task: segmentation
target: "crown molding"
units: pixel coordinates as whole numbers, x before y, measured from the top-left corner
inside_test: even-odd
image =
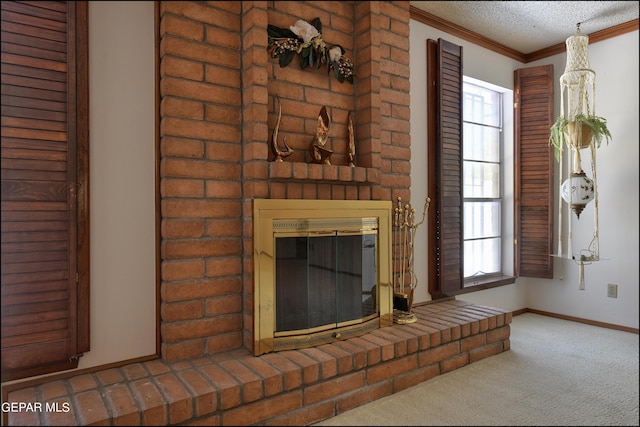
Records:
[[[500,54],[524,63],[528,63],[534,61],[558,54],[566,51],[566,47],[565,43],[561,43],[527,54],[508,47],[493,40],[424,11],[413,6],[410,6],[410,18],[429,26],[440,30]],[[628,33],[639,29],[639,19],[635,20],[589,34],[589,41],[591,44]]]
[[[410,18],[432,27],[443,31],[455,36],[471,42],[485,48],[524,63],[526,59],[526,55],[518,51],[503,45],[493,40],[431,14],[413,6],[410,6]]]
[[[589,44],[595,43],[622,35],[639,29],[639,20],[637,19],[622,24],[589,34]],[[566,52],[566,43],[560,43],[528,54],[527,53],[525,62],[531,62],[561,53]]]

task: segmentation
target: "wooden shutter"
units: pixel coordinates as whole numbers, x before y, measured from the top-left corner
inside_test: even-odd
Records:
[[[553,65],[547,65],[517,70],[514,72],[515,122],[515,260],[515,272],[517,276],[544,278],[553,278],[553,230],[554,182],[553,177],[554,167],[553,152],[548,145],[549,130],[553,122]]]
[[[430,236],[429,249],[430,293],[434,299],[454,295],[462,290],[464,282],[463,234],[462,153],[462,47],[440,39],[436,41],[427,39],[427,89],[429,170],[434,172],[429,174],[429,195],[432,199],[432,207],[429,211],[429,223],[434,225],[434,229]]]
[[[87,2],[24,2],[2,1],[2,101],[1,199],[2,297],[2,381],[58,371],[77,367],[77,358],[88,349],[88,244],[88,203],[87,76],[86,71],[87,51]]]

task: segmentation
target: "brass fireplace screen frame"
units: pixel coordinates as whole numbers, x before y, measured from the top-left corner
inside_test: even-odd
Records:
[[[367,201],[270,199],[254,199],[253,205],[254,247],[254,355],[283,350],[316,346],[322,344],[365,334],[375,329],[393,324],[393,296],[391,262],[391,247],[392,205],[391,201]],[[338,233],[355,233],[367,234],[377,230],[376,289],[377,315],[336,325],[336,327],[311,329],[295,334],[276,334],[276,273],[275,234],[286,232],[309,233],[334,231]]]

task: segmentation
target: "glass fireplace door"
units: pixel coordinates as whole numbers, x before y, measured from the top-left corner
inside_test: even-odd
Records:
[[[302,236],[276,235],[276,286],[275,290],[276,306],[276,334],[303,333],[318,331],[352,323],[357,323],[370,316],[378,314],[375,293],[377,281],[376,258],[377,233],[373,232],[343,233],[334,232],[308,233]]]
[[[375,299],[377,282],[376,267],[376,233],[368,234],[338,235],[338,244],[337,273],[336,277],[337,285],[336,304],[337,308],[336,319],[338,324],[366,318],[377,313],[377,307]]]

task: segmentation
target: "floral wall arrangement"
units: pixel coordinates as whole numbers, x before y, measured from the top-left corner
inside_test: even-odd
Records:
[[[347,81],[353,85],[354,73],[354,63],[344,55],[345,50],[342,46],[325,42],[322,37],[322,24],[319,18],[315,18],[310,23],[303,20],[299,20],[287,29],[268,24],[268,51],[272,58],[278,58],[280,67],[287,67],[296,55],[299,56],[301,70],[311,66],[319,69],[326,63],[328,75],[333,70],[339,82]]]

